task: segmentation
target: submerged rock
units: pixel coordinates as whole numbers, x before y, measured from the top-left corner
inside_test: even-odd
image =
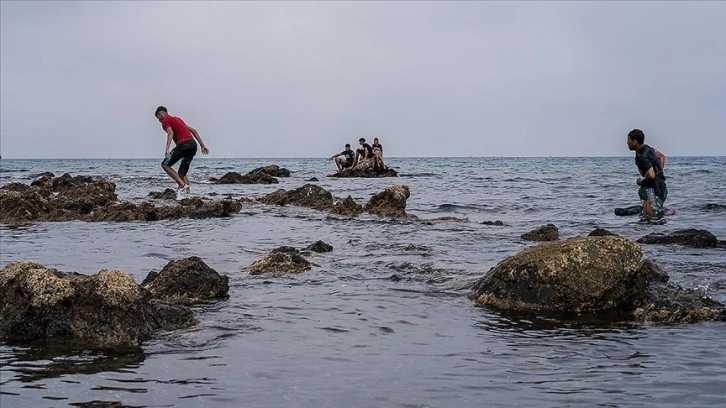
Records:
[[[160,272],[151,271],[140,285],[149,292],[155,298],[188,304],[206,300],[223,299],[228,298],[229,284],[229,278],[220,274],[205,263],[197,256],[169,262]]]
[[[557,227],[553,224],[547,224],[536,229],[521,235],[521,239],[529,241],[556,241],[559,237],[559,231]]]
[[[678,244],[697,248],[712,247],[716,247],[718,244],[718,239],[710,232],[706,230],[696,229],[683,229],[668,234],[656,233],[652,233],[637,240],[637,242],[647,244]]]
[[[336,173],[329,176],[330,177],[340,177],[344,178],[355,177],[365,178],[386,177],[397,177],[398,175],[396,171],[387,166],[384,168],[379,168],[375,165],[375,161],[371,159],[367,159],[359,162],[355,167],[343,170],[341,173]]]
[[[330,211],[335,214],[347,216],[355,217],[359,215],[363,212],[363,207],[355,202],[349,194],[343,201],[335,202],[333,207]]]
[[[384,191],[373,196],[364,207],[365,211],[382,216],[403,217],[408,217],[408,215],[405,211],[407,199],[410,197],[410,192],[408,186],[404,185],[397,185],[386,188]]]
[[[281,274],[292,273],[299,273],[311,269],[311,265],[300,253],[297,249],[287,246],[283,246],[273,250],[261,259],[255,262],[248,268],[248,272],[252,275],[257,275],[265,273]]]
[[[131,276],[118,271],[101,270],[98,274],[89,276],[72,273],[65,273],[30,262],[10,263],[0,270],[0,335],[10,339],[66,338],[100,347],[137,347],[157,329],[173,329],[191,326],[197,322],[189,308],[152,298],[150,293],[136,284]]]
[[[504,260],[487,272],[485,276],[475,283],[471,296],[476,305],[523,312],[582,313],[613,315],[624,315],[637,320],[672,322],[688,322],[705,319],[726,320],[726,310],[722,304],[701,297],[694,293],[667,283],[668,276],[651,261],[641,262],[642,253],[639,246],[628,239],[610,236],[571,239],[536,245]]]

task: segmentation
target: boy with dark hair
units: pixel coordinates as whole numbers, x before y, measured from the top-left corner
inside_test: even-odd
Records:
[[[338,174],[340,174],[345,170],[354,166],[355,162],[355,152],[351,149],[350,144],[345,144],[345,148],[342,152],[335,154],[328,159],[331,161],[334,159],[338,169]]]
[[[373,154],[371,146],[366,142],[365,138],[361,137],[359,140],[360,148],[356,150],[356,163],[362,160],[369,159],[373,158]]]
[[[167,134],[165,153],[165,158],[160,165],[168,175],[177,182],[178,186],[177,190],[176,199],[181,200],[188,197],[190,193],[189,182],[187,176],[190,164],[197,151],[197,144],[195,140],[199,142],[203,154],[206,155],[209,151],[198,132],[193,127],[189,126],[180,118],[169,115],[166,107],[158,106],[154,114],[161,124],[162,128]],[[181,162],[178,172],[172,167],[179,159]],[[175,148],[170,152],[170,147],[172,139],[175,143]]]
[[[643,203],[643,214],[646,219],[656,221],[662,219],[663,215],[663,204],[667,197],[668,191],[665,182],[666,178],[663,171],[663,167],[665,163],[665,156],[659,151],[645,144],[645,136],[643,131],[639,129],[633,129],[628,133],[627,140],[628,149],[636,152],[635,161],[637,167],[642,177],[637,178],[636,184],[640,186],[638,193]]]

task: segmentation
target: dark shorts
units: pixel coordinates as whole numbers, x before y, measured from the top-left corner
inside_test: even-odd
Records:
[[[347,168],[352,167],[353,163],[353,161],[351,160],[346,160],[343,165],[344,168]]]
[[[178,172],[179,176],[185,176],[187,173],[191,162],[197,151],[197,144],[193,139],[185,141],[179,145],[178,145],[171,151],[169,156],[163,160],[161,164],[164,166],[172,166],[180,160],[181,162]]]

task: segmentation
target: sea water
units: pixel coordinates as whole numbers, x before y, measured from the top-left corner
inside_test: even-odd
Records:
[[[561,238],[583,236],[599,226],[633,240],[651,233],[690,228],[707,229],[726,241],[726,157],[669,157],[665,168],[669,192],[666,206],[678,210],[665,225],[643,225],[633,217],[615,217],[612,209],[638,204],[635,163],[631,157],[601,158],[386,158],[386,163],[400,172],[398,178],[350,179],[329,177],[336,167],[325,159],[194,159],[189,175],[194,196],[259,198],[280,188],[291,190],[308,183],[318,184],[341,200],[349,195],[360,204],[390,185],[405,184],[412,191],[405,210],[420,221],[389,220],[366,214],[356,218],[339,217],[301,207],[281,207],[249,202],[234,217],[118,223],[61,222],[37,223],[15,228],[0,226],[0,267],[15,261],[34,261],[66,272],[95,273],[104,268],[122,270],[140,282],[150,270],[160,270],[168,261],[196,255],[220,273],[230,276],[230,299],[196,307],[200,325],[189,329],[160,333],[135,352],[79,350],[52,344],[0,344],[0,407],[61,406],[254,407],[726,407],[726,322],[711,322],[683,325],[656,325],[585,318],[564,320],[542,315],[502,313],[474,306],[467,296],[471,283],[500,261],[535,243],[523,241],[519,235],[549,222],[558,226]],[[141,202],[151,192],[176,187],[154,160],[0,160],[0,185],[16,182],[30,183],[40,173],[102,176],[116,183],[119,200]],[[644,256],[653,259],[669,274],[673,283],[726,303],[726,251],[722,248],[695,249],[676,245],[642,245]],[[315,265],[310,271],[284,277],[250,276],[245,269],[273,248],[284,245],[302,248],[319,239],[333,245],[333,252],[306,256]],[[215,185],[208,180],[231,171],[243,173],[267,164],[277,164],[293,173],[274,185]]]

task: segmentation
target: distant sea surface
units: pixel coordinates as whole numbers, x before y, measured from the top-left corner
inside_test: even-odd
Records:
[[[650,233],[689,228],[704,228],[726,241],[726,157],[669,157],[665,168],[669,192],[667,206],[678,210],[663,226],[638,224],[638,217],[615,217],[612,209],[638,204],[635,163],[631,156],[612,158],[386,158],[400,177],[377,179],[341,179],[329,177],[335,166],[324,159],[194,159],[190,173],[193,195],[259,198],[280,188],[295,189],[317,176],[317,183],[341,199],[350,195],[360,204],[390,185],[405,184],[411,189],[406,211],[429,223],[382,219],[368,214],[353,219],[333,216],[305,208],[246,203],[240,213],[228,218],[120,223],[38,223],[18,228],[0,227],[0,265],[27,260],[64,271],[92,274],[104,268],[125,271],[140,283],[150,270],[160,270],[168,261],[196,255],[217,271],[230,277],[230,299],[197,307],[198,327],[158,334],[137,353],[86,350],[0,343],[0,407],[66,406],[237,407],[726,407],[726,322],[668,326],[587,319],[562,320],[546,316],[509,314],[475,307],[467,297],[470,284],[503,259],[535,244],[521,240],[519,235],[549,222],[558,226],[561,238],[584,236],[599,226],[634,240]],[[0,186],[13,182],[30,183],[40,173],[101,176],[116,183],[119,200],[139,202],[152,192],[175,186],[155,160],[0,160]],[[657,262],[677,284],[726,303],[726,250],[643,244],[644,256]],[[333,252],[307,256],[315,265],[311,271],[284,277],[250,276],[245,269],[275,247],[286,245],[303,248],[319,239],[333,245]],[[243,173],[267,164],[276,164],[293,172],[275,185],[214,185],[208,180],[231,171]],[[500,219],[504,226],[483,224]]]

